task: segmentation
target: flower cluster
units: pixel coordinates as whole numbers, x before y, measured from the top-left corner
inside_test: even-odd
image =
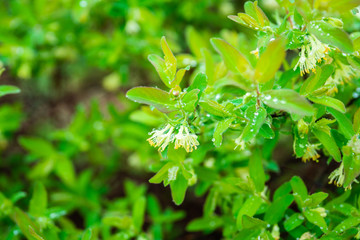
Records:
[[[187,126],[181,125],[176,135],[175,133],[175,129],[171,124],[167,124],[163,129],[158,130],[154,130],[148,134],[153,135],[148,139],[147,140],[151,146],[158,147],[160,151],[164,151],[166,148],[170,143],[175,141],[175,149],[182,147],[188,152],[192,152],[195,148],[196,150],[199,143],[196,135],[192,133],[190,133],[189,129]]]
[[[326,53],[327,53],[329,49],[327,45],[319,41],[315,36],[309,34],[308,39],[309,39],[309,43],[301,47],[300,57],[299,60],[294,68],[295,71],[299,65],[301,74],[302,75],[306,74],[304,73],[309,73],[311,69],[314,73],[317,62],[321,62],[322,59],[326,59]]]
[[[318,160],[317,160],[320,156],[317,152],[318,148],[320,144],[307,144],[306,149],[306,151],[302,157],[302,161],[305,162],[308,160],[312,160],[318,162]]]
[[[329,89],[328,91],[328,95],[331,95],[338,92],[338,88],[337,87],[338,85],[342,85],[347,82],[348,82],[357,75],[355,69],[350,65],[343,64],[342,62],[338,61],[336,61],[337,68],[336,69],[333,76],[331,77],[326,81],[325,86]]]

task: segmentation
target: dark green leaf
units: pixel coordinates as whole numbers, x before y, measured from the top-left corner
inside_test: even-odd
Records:
[[[196,231],[213,230],[222,226],[223,225],[223,221],[221,218],[213,217],[209,217],[205,218],[202,218],[196,219],[192,221],[187,225],[186,230],[192,232]]]
[[[320,213],[314,210],[310,209],[306,209],[303,213],[307,220],[315,225],[317,225],[323,232],[327,232],[328,228],[326,223],[324,219],[320,214]]]
[[[355,133],[350,119],[344,114],[334,109],[329,107],[328,109],[327,107],[327,111],[334,116],[338,123],[341,131],[347,139],[351,139],[351,138]]]
[[[260,197],[256,196],[252,195],[254,196],[251,196],[245,201],[237,215],[237,227],[240,228],[242,227],[242,223],[243,215],[248,215],[246,216],[252,217],[256,212],[260,206],[262,202],[262,200]]]
[[[341,160],[341,155],[336,143],[334,139],[327,133],[321,128],[317,127],[317,125],[316,124],[312,130],[313,133],[316,137],[321,143],[329,153],[336,161],[340,162]]]
[[[294,229],[303,223],[304,219],[305,219],[303,215],[299,213],[294,213],[294,214],[289,217],[289,218],[285,220],[284,225],[284,227],[288,232]]]
[[[260,151],[257,149],[255,149],[250,157],[249,168],[249,173],[251,178],[254,182],[256,190],[260,193],[262,192],[265,186],[265,182],[266,178],[265,179],[265,174],[262,162],[262,157]]]
[[[270,224],[275,224],[279,222],[283,217],[287,209],[291,204],[294,200],[294,197],[290,194],[288,194],[276,199],[270,206],[265,213],[264,220]]]
[[[132,210],[132,217],[134,226],[137,232],[140,232],[142,228],[144,221],[146,206],[146,198],[142,196],[135,201]]]

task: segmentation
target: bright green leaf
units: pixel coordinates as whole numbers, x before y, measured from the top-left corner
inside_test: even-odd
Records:
[[[263,92],[261,99],[265,104],[273,108],[301,115],[307,115],[311,116],[314,113],[312,105],[304,98],[294,91],[289,89],[281,89],[277,90],[270,90]]]
[[[159,89],[150,87],[136,87],[129,90],[126,95],[129,99],[136,102],[150,105],[156,107],[159,111],[167,113],[170,112],[177,110],[175,107],[175,102],[171,100],[170,94],[169,93]]]

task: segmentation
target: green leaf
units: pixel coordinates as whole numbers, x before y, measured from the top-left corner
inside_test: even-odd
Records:
[[[102,224],[106,225],[107,226],[111,226],[115,227],[119,229],[130,229],[130,228],[132,224],[132,220],[130,216],[114,216],[110,215],[102,218]]]
[[[14,86],[8,85],[1,85],[0,88],[0,97],[10,94],[13,94],[20,93],[20,89]]]
[[[214,212],[216,208],[216,204],[219,193],[216,188],[212,188],[209,192],[209,193],[206,199],[204,206],[204,211],[203,209],[204,215],[205,216],[209,216],[213,215]]]
[[[344,220],[333,229],[333,231],[337,233],[341,233],[345,231],[350,228],[358,226],[360,223],[360,217],[351,217]]]
[[[205,47],[208,47],[208,40],[205,41],[203,37],[200,33],[197,32],[194,28],[190,26],[191,27],[187,27],[185,32],[186,34],[186,38],[187,44],[189,47],[191,51],[195,56],[198,59],[202,59],[202,56],[201,49]]]
[[[32,198],[31,198],[29,206],[29,212],[32,216],[36,217],[40,217],[44,216],[47,208],[47,193],[45,188],[41,182],[35,182]]]
[[[201,73],[201,72],[196,75],[194,80],[187,90],[188,92],[194,90],[194,89],[198,89],[199,90],[198,97],[199,100],[204,90],[206,89],[207,85],[207,76],[203,73]]]
[[[325,65],[316,68],[316,72],[312,73],[311,75],[302,85],[300,92],[301,95],[306,95],[311,93],[323,86],[328,78],[329,78],[334,71],[334,67],[333,66],[329,64],[325,64]]]
[[[87,228],[83,233],[81,239],[82,240],[91,240],[92,238],[92,228]]]
[[[166,86],[170,88],[171,87],[171,83],[174,79],[174,77],[172,77],[169,75],[168,74],[166,70],[167,70],[166,64],[164,60],[159,56],[155,54],[150,54],[148,57],[148,59],[155,68],[162,81]]]
[[[188,69],[184,68],[186,69],[182,69],[178,70],[178,71],[175,76],[175,79],[171,82],[170,87],[173,88],[180,85],[181,82],[183,78],[185,73]]]
[[[268,223],[257,218],[250,217],[244,214],[242,218],[243,228],[253,229],[260,228],[260,229],[265,228],[268,226]]]
[[[185,197],[186,190],[188,186],[188,182],[182,174],[178,174],[176,180],[172,181],[170,184],[171,191],[172,197],[173,200],[176,205],[180,205],[183,201]]]
[[[330,1],[327,3],[329,7],[330,8],[335,12],[344,13],[349,11],[359,6],[360,3],[359,0],[342,0],[340,1]]]
[[[346,53],[351,53],[354,51],[352,42],[349,37],[347,33],[342,29],[334,26],[322,20],[315,20],[317,21],[313,21],[308,25],[308,29],[310,33],[315,35],[321,42],[337,47],[341,50]]]
[[[228,16],[228,18],[237,23],[249,28],[256,30],[260,30],[261,27],[259,23],[252,17],[244,13],[238,13],[238,15],[232,15]]]
[[[360,156],[358,155],[353,155],[351,150],[350,147],[343,147],[343,154],[344,152],[343,161],[344,167],[345,179],[343,185],[344,189],[345,188],[351,187],[351,185],[359,175],[360,173]]]
[[[211,87],[214,84],[215,80],[218,80],[214,77],[216,76],[215,71],[216,66],[212,55],[210,51],[208,49],[204,48],[202,50],[203,56],[205,63],[205,71],[206,75],[208,78],[208,83]]]
[[[220,147],[222,143],[222,135],[231,125],[231,123],[236,119],[234,118],[227,118],[223,120],[217,122],[214,132],[213,136],[213,140],[214,144],[216,147]]]
[[[249,173],[251,178],[254,182],[256,190],[260,193],[262,192],[265,186],[266,177],[265,176],[264,168],[263,168],[261,152],[260,153],[259,149],[254,149],[254,150],[251,156],[250,155],[249,168]]]
[[[215,101],[208,99],[204,99],[206,100],[201,100],[199,103],[202,108],[209,113],[216,116],[223,117],[230,117],[231,115],[229,111],[222,105],[218,103]]]
[[[245,201],[237,215],[237,227],[240,229],[242,227],[242,223],[243,215],[246,215],[250,217],[254,216],[256,212],[260,206],[262,202],[262,200],[260,197],[253,195],[252,195]]]
[[[260,129],[259,132],[259,134],[265,138],[269,139],[273,139],[275,137],[275,133],[273,129],[271,128],[270,124],[266,123],[264,123]]]
[[[146,198],[143,196],[142,196],[136,200],[133,206],[132,211],[132,216],[133,222],[135,229],[137,232],[141,232],[142,226],[144,222],[145,213],[146,207]]]
[[[294,194],[295,194],[301,197],[302,200],[305,200],[307,198],[308,194],[308,192],[306,186],[300,177],[296,176],[294,176],[290,181],[291,186]]]
[[[183,109],[188,112],[192,112],[194,111],[196,107],[196,103],[198,102],[198,95],[200,91],[199,89],[194,89],[188,92],[182,97]]]
[[[253,18],[258,22],[258,18],[256,13],[254,3],[250,1],[246,1],[248,2],[245,2],[244,7],[245,13],[252,17]]]
[[[30,152],[30,153],[36,157],[48,157],[53,156],[56,152],[52,145],[52,144],[47,141],[40,138],[34,137],[20,137],[19,141],[20,145]]]
[[[308,99],[313,102],[326,106],[331,107],[345,114],[346,110],[345,106],[343,102],[337,99],[327,96],[322,96],[318,97],[312,96],[308,96]]]
[[[300,134],[299,131],[298,127],[296,124],[293,129],[293,136],[294,140],[293,147],[295,154],[297,158],[301,157],[305,154],[306,150],[306,147],[308,143],[308,135],[306,134]]]
[[[291,184],[290,182],[286,182],[281,185],[281,186],[277,188],[273,196],[273,201],[274,201],[279,198],[286,195],[291,192],[292,188]]]
[[[294,17],[295,23],[301,26],[302,24],[303,26],[304,21],[303,17],[301,15],[297,10],[298,9],[294,8]]]
[[[316,207],[324,200],[328,197],[328,194],[323,192],[317,192],[307,197],[304,201],[304,206],[309,207]]]
[[[271,41],[270,42],[265,51],[260,57],[256,65],[255,71],[255,75],[254,77],[257,82],[261,83],[265,83],[274,78],[276,72],[277,72],[281,65],[284,59],[285,55],[285,44],[283,39],[279,38],[278,39]]]
[[[23,234],[25,235],[28,240],[37,240],[42,239],[40,240],[45,240],[45,239],[40,232],[39,227],[30,219],[28,215],[18,208],[16,206],[13,212],[12,217],[12,218],[16,223],[20,229]]]
[[[213,217],[208,217],[204,218],[200,218],[193,220],[187,225],[186,230],[190,232],[199,231],[210,230],[214,230],[222,226],[223,225],[223,221],[221,218]]]
[[[261,96],[261,100],[267,105],[275,109],[283,110],[288,112],[297,114],[310,116],[314,114],[314,111],[312,106],[305,98],[301,96],[296,92],[292,90],[288,89],[280,89],[278,90],[269,90],[264,92]]]
[[[66,185],[71,187],[75,186],[75,170],[72,161],[68,159],[65,157],[61,156],[56,162],[55,171],[57,175]]]
[[[344,114],[334,109],[329,107],[328,109],[327,107],[327,111],[334,116],[338,123],[341,131],[347,139],[351,139],[352,136],[355,135],[355,130],[354,132],[353,127],[350,119]]]
[[[353,121],[353,126],[354,132],[359,133],[360,131],[360,109],[359,107],[355,113],[354,112]]]
[[[287,194],[275,200],[269,207],[265,213],[264,220],[270,224],[275,224],[279,222],[283,217],[285,213],[285,212],[292,203],[294,200],[294,196],[290,194]]]
[[[159,111],[167,113],[170,112],[178,110],[175,106],[175,102],[171,100],[170,94],[169,93],[159,89],[150,87],[136,87],[129,90],[126,95],[130,100],[140,103],[147,104],[153,106],[159,110]]]
[[[154,176],[148,181],[151,183],[158,184],[165,180],[168,176],[168,170],[176,165],[172,162],[168,162],[157,172],[155,176]]]
[[[168,82],[170,83],[175,76],[176,72],[176,58],[173,54],[166,41],[166,38],[163,36],[161,39],[161,47],[164,54],[164,57],[166,68],[164,71],[165,73],[168,77],[168,79],[172,79]]]
[[[306,209],[303,213],[307,220],[315,225],[317,225],[323,232],[327,232],[328,228],[326,223],[324,219],[320,214],[319,212],[310,209]]]
[[[305,219],[303,215],[299,213],[294,213],[294,214],[289,217],[289,218],[285,220],[284,225],[285,230],[289,232],[302,224],[304,220]]]
[[[316,125],[313,126],[312,131],[315,136],[321,143],[333,158],[338,162],[342,161],[341,160],[341,155],[338,147],[334,139],[328,133],[323,130],[325,129],[320,128]]]
[[[251,76],[252,74],[252,66],[242,53],[241,53],[235,48],[224,40],[217,38],[213,38],[212,37],[211,42],[213,46],[216,50],[222,57],[228,69],[236,73],[239,73],[246,77]]]
[[[241,139],[242,140],[246,142],[252,140],[258,133],[261,127],[264,123],[266,119],[267,113],[265,109],[261,107],[257,108],[254,104],[246,110],[246,118],[250,120],[249,121],[244,128],[242,133],[240,137]]]

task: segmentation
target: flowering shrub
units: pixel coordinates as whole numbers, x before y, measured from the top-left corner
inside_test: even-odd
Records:
[[[305,0],[249,1],[239,7],[237,1],[221,0],[175,1],[157,0],[147,1],[33,0],[13,0],[0,3],[1,59],[9,70],[0,78],[9,83],[13,76],[30,81],[19,81],[21,91],[10,85],[0,85],[0,97],[9,103],[0,105],[0,239],[18,240],[23,239],[35,240],[212,239],[360,239],[360,208],[358,176],[360,172],[360,72],[359,0]],[[39,98],[45,94],[57,96],[72,90],[76,96],[66,100]],[[81,88],[89,79],[94,85],[93,101],[87,101],[89,90]],[[123,89],[118,98],[102,89],[101,84],[108,90]],[[51,111],[43,117],[41,109],[46,100]],[[236,8],[244,10],[227,18],[222,15],[233,14]],[[73,103],[82,102],[77,106],[72,117]],[[138,84],[151,85],[128,89]],[[30,92],[26,86],[35,85]],[[96,84],[94,79],[104,79]]]
[[[200,45],[197,39],[190,39],[190,43],[196,46],[196,51],[201,53],[195,70],[190,70],[190,66],[184,66],[172,52],[164,37],[160,40],[164,57],[149,55],[149,59],[163,83],[162,89],[151,87],[135,87],[127,92],[127,97],[136,102],[148,105],[143,111],[146,116],[162,115],[163,123],[149,134],[148,142],[159,151],[160,165],[156,174],[150,179],[151,183],[163,183],[170,186],[173,201],[178,205],[184,201],[188,187],[195,185],[195,191],[200,195],[207,193],[203,217],[192,221],[186,228],[190,231],[206,231],[222,228],[224,237],[231,239],[279,239],[282,235],[300,239],[341,239],[360,238],[359,229],[360,220],[357,214],[358,208],[343,202],[351,195],[352,186],[357,189],[357,178],[360,173],[360,151],[359,68],[360,35],[352,30],[359,25],[357,3],[348,0],[340,4],[335,1],[322,1],[314,2],[300,1],[278,1],[284,14],[277,14],[271,21],[256,2],[246,2],[244,6],[245,12],[229,16],[230,19],[243,26],[254,30],[256,41],[255,49],[246,49],[249,39],[228,38],[228,42],[220,37],[210,39],[212,48]],[[301,159],[304,163],[325,161],[329,165],[338,165],[328,176],[328,182],[347,190],[343,195],[328,197],[328,193],[317,190],[311,195],[300,177],[294,176],[272,191],[266,183],[272,179],[271,172],[277,169],[276,157],[271,154],[284,141],[291,141],[294,160]],[[238,165],[242,166],[246,171],[238,171]],[[191,74],[188,82],[185,76]]]

